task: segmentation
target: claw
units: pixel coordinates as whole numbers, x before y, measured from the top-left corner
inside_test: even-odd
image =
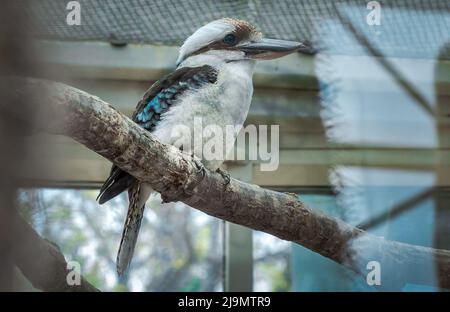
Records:
[[[206,173],[206,169],[205,168],[201,162],[195,159],[194,160],[194,161],[199,171],[200,172],[201,172],[203,177],[205,177]]]
[[[225,181],[225,184],[226,186],[230,184],[231,179],[230,174],[226,171],[220,168],[219,168],[215,171],[218,173],[222,176]]]
[[[194,153],[191,153],[191,157],[197,168],[199,172],[201,172],[203,179],[206,175],[206,170],[203,164],[199,159],[195,157]]]

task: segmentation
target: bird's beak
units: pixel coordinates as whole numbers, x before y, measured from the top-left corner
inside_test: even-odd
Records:
[[[236,46],[236,48],[244,52],[245,52],[246,56],[253,59],[259,59],[266,60],[275,59],[289,54],[299,50],[306,49],[307,46],[299,42],[263,38],[263,39],[253,42],[244,43],[240,45]]]

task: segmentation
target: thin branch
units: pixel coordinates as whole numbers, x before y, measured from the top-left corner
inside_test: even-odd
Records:
[[[408,80],[408,79],[401,74],[385,57],[382,52],[372,45],[368,39],[353,25],[349,19],[342,14],[337,6],[335,5],[336,14],[343,26],[347,28],[349,31],[361,45],[367,49],[371,56],[374,56],[379,65],[387,71],[394,79],[404,90],[409,95],[416,100],[417,104],[427,113],[432,116],[435,116],[435,112],[431,105],[416,89]]]
[[[435,274],[419,268],[429,268],[436,260],[439,265],[438,279],[444,287],[450,288],[450,252],[385,240],[308,207],[295,196],[265,189],[232,178],[228,186],[220,174],[206,170],[190,156],[169,145],[160,143],[147,131],[141,128],[131,120],[98,98],[64,84],[29,78],[7,79],[3,85],[19,99],[26,94],[33,94],[37,102],[23,101],[15,107],[2,102],[0,108],[17,119],[27,123],[31,127],[52,133],[69,136],[114,163],[140,180],[148,182],[167,201],[181,201],[192,207],[218,218],[271,234],[285,240],[294,242],[364,275],[368,272],[366,268],[369,261],[378,261],[386,275],[382,276],[384,289],[398,289],[407,283],[437,285]],[[30,112],[34,117],[31,121],[24,112]]]
[[[432,196],[434,192],[434,188],[430,188],[416,195],[401,202],[393,207],[374,217],[373,217],[357,226],[359,229],[367,230],[381,224],[389,219],[392,219],[400,215],[404,212],[415,207]]]

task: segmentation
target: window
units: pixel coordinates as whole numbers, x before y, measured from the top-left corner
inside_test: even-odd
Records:
[[[148,202],[139,237],[129,274],[119,279],[116,272],[116,255],[120,240],[128,203],[125,193],[101,206],[95,201],[98,190],[37,188],[39,189],[23,189],[20,193],[20,205],[23,212],[31,222],[33,226],[42,236],[58,245],[68,261],[79,261],[82,273],[89,281],[102,290],[119,291],[219,291],[223,289],[223,226],[221,221],[206,215],[181,203],[162,205],[158,198],[153,198]]]
[[[396,170],[385,170],[371,171],[363,170],[366,179],[371,175],[383,175],[387,181],[393,181],[395,174],[397,181],[402,179],[405,185],[387,186],[378,186],[370,185],[346,190],[339,194],[316,192],[309,193],[305,190],[300,191],[300,198],[311,207],[340,218],[354,225],[358,225],[373,234],[404,243],[446,249],[450,248],[450,236],[445,234],[448,228],[441,216],[447,216],[450,203],[450,190],[447,188],[406,185],[406,181],[412,182],[414,177],[424,183],[432,181],[425,172],[400,172]],[[254,290],[259,291],[374,291],[373,287],[368,286],[363,277],[342,266],[299,245],[283,241],[265,233],[254,232]],[[438,291],[437,279],[433,285],[406,284],[395,290],[410,291]],[[436,268],[431,257],[427,266],[417,268],[417,274],[424,274],[435,280]],[[395,276],[395,270],[402,270],[401,264],[395,267],[387,268],[384,276]],[[396,284],[394,280],[386,283]]]

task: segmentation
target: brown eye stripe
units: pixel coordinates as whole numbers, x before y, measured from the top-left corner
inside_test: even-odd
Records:
[[[212,42],[212,43],[190,54],[191,55],[196,55],[212,50],[221,50],[226,49],[230,47],[229,45],[225,43],[221,40],[221,41]]]

